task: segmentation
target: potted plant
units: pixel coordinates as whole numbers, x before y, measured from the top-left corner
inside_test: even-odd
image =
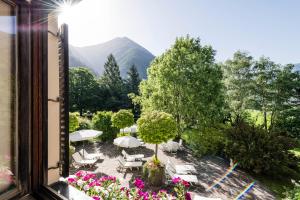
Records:
[[[163,183],[164,173],[164,167],[159,160],[157,155],[158,149],[158,144],[162,143],[174,138],[176,135],[176,123],[172,115],[164,112],[154,111],[150,112],[143,113],[141,117],[137,122],[139,129],[139,136],[145,143],[155,144],[155,153],[154,157],[145,164],[143,170],[144,177],[147,179],[149,184],[154,186],[158,186]]]

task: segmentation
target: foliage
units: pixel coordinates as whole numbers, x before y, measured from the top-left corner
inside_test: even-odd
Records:
[[[103,131],[103,133],[100,137],[102,141],[112,140],[117,137],[116,136],[118,132],[118,129],[112,126],[111,117],[112,119],[112,112],[101,111],[103,112],[97,112],[93,117],[92,121],[94,129],[98,130]]]
[[[180,135],[187,126],[205,126],[219,120],[222,116],[222,112],[224,101],[222,78],[222,72],[221,67],[215,64],[215,51],[209,46],[201,46],[199,39],[187,37],[177,38],[174,45],[162,55],[155,58],[148,70],[148,79],[141,82],[140,87],[140,95],[135,101],[141,103],[143,111],[148,111],[157,110],[166,112],[173,115],[177,123],[177,130]]]
[[[224,81],[226,88],[226,97],[229,108],[229,112],[230,112],[233,118],[232,120],[237,120],[242,117],[244,111],[248,106],[250,97],[251,77],[252,77],[251,70],[254,61],[252,57],[245,52],[237,51],[233,56],[232,60],[227,60],[223,66],[224,72]]]
[[[80,116],[82,116],[84,111],[87,110],[94,110],[96,105],[95,102],[97,102],[98,97],[97,94],[98,94],[99,88],[97,81],[94,74],[90,71],[90,69],[82,67],[78,67],[76,68],[71,68],[69,71],[69,89],[70,93],[69,94],[70,110],[73,111],[78,111],[80,112]]]
[[[291,172],[290,167],[298,167],[295,164],[295,157],[291,154],[289,150],[293,148],[296,144],[294,140],[285,136],[284,134],[274,133],[270,133],[263,129],[258,127],[252,126],[244,122],[239,122],[236,126],[231,128],[226,131],[227,135],[227,143],[225,149],[227,156],[235,161],[237,161],[242,168],[252,171],[255,173],[262,173],[271,174]]]
[[[83,130],[92,129],[92,124],[91,120],[90,120],[86,118],[79,117],[79,128],[78,126],[77,130]]]
[[[150,192],[144,191],[145,184],[142,180],[137,178],[132,182],[134,186],[133,188],[122,187],[119,180],[112,176],[104,176],[98,179],[96,178],[96,174],[84,171],[79,171],[74,175],[70,176],[62,180],[78,189],[84,192],[95,200],[105,199],[108,200],[118,199],[127,200],[135,199],[136,200],[166,200],[170,199],[179,200],[191,200],[191,196],[188,191],[189,183],[179,179],[174,180],[174,190],[175,196],[162,189],[157,192]]]
[[[225,137],[224,131],[227,127],[224,125],[217,125],[219,126],[206,128],[204,130],[190,129],[185,131],[182,135],[183,140],[184,140],[188,147],[192,150],[195,155],[200,157],[206,155],[222,155],[226,140],[226,135]]]
[[[293,189],[290,190],[285,192],[286,196],[286,199],[289,200],[299,200],[300,198],[300,183],[298,183],[294,181],[292,182],[294,182],[294,186]]]
[[[134,117],[131,111],[129,110],[120,109],[116,114],[115,112],[112,116],[112,125],[120,129],[127,127],[128,127],[134,124]]]
[[[117,138],[120,137],[127,136],[131,136],[131,134],[129,133],[123,132],[121,132],[117,134]]]
[[[139,130],[138,134],[139,136],[144,142],[157,145],[163,142],[166,142],[176,136],[176,123],[172,115],[164,112],[154,111],[150,111],[152,112],[147,112],[142,114],[141,118],[139,118],[137,122]],[[157,158],[157,147],[156,145],[155,157]]]
[[[128,77],[126,81],[126,84],[128,96],[129,99],[131,99],[132,95],[138,95],[139,93],[139,85],[141,81],[139,74],[135,65],[132,65],[129,69],[128,73],[127,71]],[[130,107],[132,108],[135,118],[138,118],[140,115],[140,106],[137,104],[132,103],[134,102],[130,102]]]
[[[79,117],[79,113],[69,113],[69,133],[71,133],[75,131],[79,128],[79,119],[78,119]]]

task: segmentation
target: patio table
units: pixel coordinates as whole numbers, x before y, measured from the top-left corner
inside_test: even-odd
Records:
[[[197,171],[193,165],[175,165],[175,169],[177,174],[196,174],[197,172]]]

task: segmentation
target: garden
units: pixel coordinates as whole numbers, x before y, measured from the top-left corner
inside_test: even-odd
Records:
[[[300,73],[294,70],[294,66],[277,64],[266,57],[255,59],[247,53],[239,51],[234,54],[232,58],[223,63],[215,63],[215,52],[211,46],[202,46],[199,39],[188,36],[177,38],[174,44],[163,54],[155,58],[148,69],[147,80],[139,80],[135,69],[126,81],[122,79],[116,63],[113,57],[109,58],[105,66],[106,73],[97,80],[96,76],[86,68],[75,68],[70,71],[70,113],[69,123],[70,133],[77,130],[90,129],[102,131],[104,133],[92,141],[110,143],[116,138],[130,135],[140,139],[147,144],[154,144],[153,155],[143,165],[143,177],[132,180],[135,187],[129,188],[122,187],[118,179],[114,175],[96,178],[95,175],[80,171],[74,175],[64,180],[96,199],[167,199],[172,195],[179,199],[189,199],[187,188],[188,183],[180,179],[173,179],[173,188],[168,191],[147,192],[143,190],[144,183],[158,186],[163,184],[165,165],[158,155],[159,144],[172,140],[177,141],[182,140],[185,147],[192,153],[193,157],[200,159],[206,156],[217,156],[229,164],[233,163],[237,164],[237,168],[252,176],[256,180],[263,184],[278,198],[298,199],[300,195],[298,182],[300,178],[299,159],[300,109]],[[138,129],[137,133],[130,133],[119,130],[137,124]],[[89,92],[85,94],[77,92],[83,90]],[[81,80],[83,75],[85,82]]]

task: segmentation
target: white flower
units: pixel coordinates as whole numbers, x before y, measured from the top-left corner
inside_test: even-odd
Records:
[[[77,185],[79,186],[82,186],[84,182],[80,179],[77,181]]]
[[[86,191],[89,190],[90,186],[89,188],[89,185],[86,185],[82,188]]]
[[[101,187],[99,186],[94,186],[94,188],[95,192],[99,193],[101,191]]]

